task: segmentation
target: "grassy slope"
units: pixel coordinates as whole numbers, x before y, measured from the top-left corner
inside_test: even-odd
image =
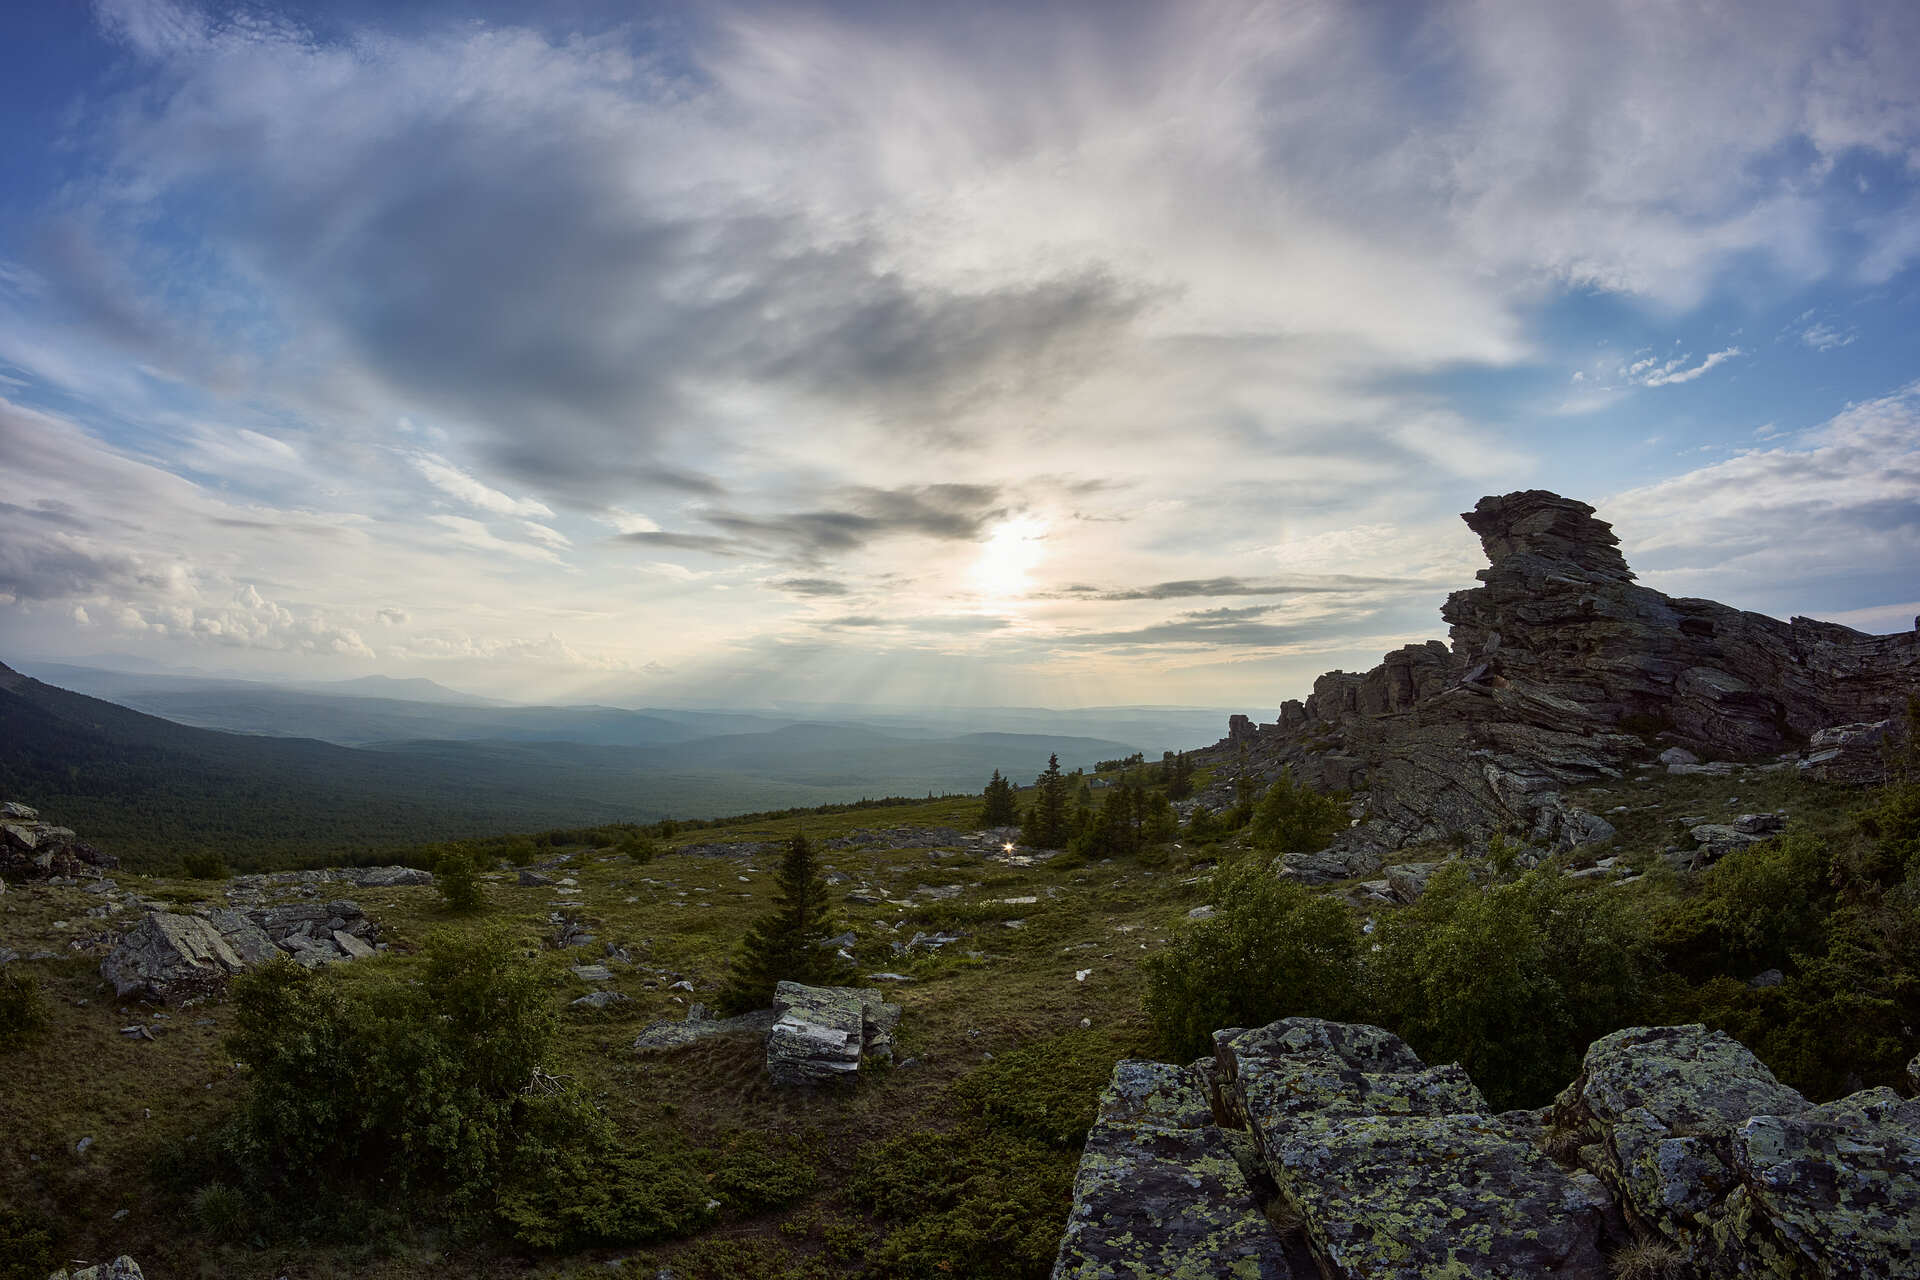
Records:
[[[566,1013],[558,1069],[588,1083],[614,1118],[633,1133],[670,1127],[707,1144],[740,1130],[788,1137],[818,1168],[821,1190],[794,1210],[709,1234],[752,1238],[797,1260],[817,1255],[823,1229],[875,1231],[838,1191],[863,1144],[915,1129],[948,1127],[961,1114],[950,1087],[993,1054],[1090,1022],[1119,1058],[1149,1051],[1140,1005],[1143,959],[1175,935],[1207,890],[1187,872],[1118,864],[1016,868],[970,856],[933,858],[923,851],[826,852],[825,864],[906,897],[918,884],[966,886],[960,897],[914,907],[840,905],[846,923],[858,930],[861,971],[896,970],[917,979],[896,989],[904,1008],[900,1053],[918,1064],[867,1078],[848,1096],[777,1091],[766,1083],[755,1042],[718,1039],[676,1054],[636,1057],[628,1045],[649,1020],[684,1015],[660,976],[649,988],[647,966],[692,979],[696,999],[712,996],[740,933],[772,900],[772,856],[744,860],[664,854],[648,865],[582,848],[567,862],[599,938],[630,946],[640,964],[610,984],[633,1002],[610,1014]],[[115,1029],[144,1019],[139,1011],[117,1009],[97,976],[97,958],[77,956],[34,964],[55,996],[55,1032],[4,1065],[11,1086],[0,1097],[0,1200],[45,1207],[69,1225],[68,1256],[97,1258],[129,1250],[154,1274],[423,1276],[444,1273],[445,1242],[263,1249],[208,1244],[170,1204],[147,1198],[143,1168],[163,1135],[207,1129],[238,1089],[218,1042],[229,1012],[219,1005],[174,1014],[157,1044],[125,1039]],[[1815,828],[1838,824],[1852,798],[1781,774],[1676,779],[1653,774],[1588,791],[1585,803],[1613,813],[1628,861],[1650,865],[1679,817],[1783,808]],[[0,896],[0,942],[23,951],[65,943],[100,926],[81,914],[98,900],[75,889],[37,888]],[[644,1257],[651,1268],[712,1245],[712,1240],[543,1261],[453,1250],[461,1274],[594,1274],[609,1257]],[[975,801],[955,801],[805,818],[807,835],[821,842],[858,827],[970,826]],[[431,890],[364,891],[355,895],[395,939],[418,940],[448,924]],[[487,886],[493,918],[509,920],[531,946],[544,936],[555,889],[520,887],[505,873]],[[969,935],[944,955],[896,958],[887,943],[940,927]],[[790,819],[687,834],[678,844],[782,838],[796,826]],[[396,954],[341,971],[344,981],[389,981],[417,971],[417,959]],[[587,991],[550,952],[556,1005]],[[1674,893],[1675,880],[1659,872],[1635,887],[1597,892]],[[211,886],[155,880],[142,888],[191,897]],[[1005,906],[998,899],[1034,894],[1033,906]],[[74,1144],[90,1135],[96,1142],[83,1157]]]

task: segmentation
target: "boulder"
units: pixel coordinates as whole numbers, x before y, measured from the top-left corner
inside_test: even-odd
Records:
[[[1457,1065],[1429,1068],[1397,1037],[1379,1028],[1294,1017],[1258,1030],[1216,1032],[1216,1060],[1286,1206],[1302,1223],[1322,1275],[1337,1280],[1456,1276],[1605,1278],[1600,1248],[1610,1205],[1598,1180],[1566,1173],[1531,1143],[1527,1131],[1492,1116],[1478,1091]]]
[[[253,917],[224,907],[206,912],[204,917],[220,935],[244,966],[262,964],[280,953],[272,939]]]
[[[773,1023],[766,1042],[767,1070],[776,1083],[786,1085],[819,1084],[852,1078],[865,1057],[892,1062],[892,1034],[900,1015],[900,1006],[886,1002],[881,992],[873,988],[815,987],[783,981],[776,986]]]
[[[1295,1270],[1282,1240],[1262,1212],[1224,1131],[1215,1125],[1213,1113],[1190,1068],[1152,1062],[1121,1061],[1103,1095],[1075,1177],[1072,1206],[1052,1274],[1054,1280],[1116,1280],[1120,1277],[1231,1276],[1255,1280],[1308,1280],[1313,1270]]]
[[[1592,1152],[1589,1167],[1614,1191],[1628,1220],[1685,1248],[1697,1261],[1711,1252],[1706,1233],[1738,1179],[1734,1157],[1735,1132],[1754,1116],[1796,1116],[1810,1107],[1803,1095],[1783,1084],[1745,1047],[1722,1033],[1692,1026],[1623,1029],[1602,1038],[1588,1048],[1580,1074],[1555,1103],[1554,1128]]]
[[[1749,1119],[1732,1134],[1733,1171],[1739,1181],[1709,1228],[1720,1271],[1769,1276],[1909,1278],[1920,1276],[1920,1100],[1902,1100],[1892,1090],[1880,1087],[1789,1116],[1763,1115]]]
[[[346,870],[340,877],[362,887],[382,888],[431,885],[434,881],[433,874],[422,869],[402,866],[383,866],[385,867],[355,868]]]
[[[1387,867],[1384,872],[1392,898],[1403,904],[1411,904],[1421,897],[1433,875],[1445,863],[1437,862],[1401,864]]]
[[[53,1273],[48,1280],[144,1280],[143,1272],[135,1260],[129,1255],[120,1255],[111,1261],[70,1271],[64,1268]]]
[[[1805,756],[1797,765],[1801,771],[1818,780],[1854,785],[1871,785],[1886,781],[1887,748],[1899,739],[1900,721],[1889,719],[1833,725],[1815,732],[1809,739]]]
[[[162,912],[150,913],[123,937],[102,963],[102,976],[113,985],[118,999],[137,998],[156,1002],[178,1003],[218,992],[230,976],[245,967],[245,963],[210,922],[201,917]]]

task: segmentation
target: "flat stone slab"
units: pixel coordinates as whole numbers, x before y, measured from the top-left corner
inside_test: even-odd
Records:
[[[664,1020],[651,1023],[640,1032],[632,1044],[636,1052],[659,1052],[679,1049],[715,1035],[740,1034],[765,1035],[773,1024],[775,1016],[772,1010],[760,1010],[724,1019],[711,1019],[694,1015],[701,1010],[697,1005],[683,1021]]]
[[[1484,1114],[1356,1116],[1329,1121],[1298,1120],[1278,1156],[1268,1153],[1283,1194],[1300,1215],[1328,1275],[1343,1280],[1462,1276],[1535,1280],[1539,1277],[1604,1280],[1608,1271],[1597,1246],[1608,1196],[1595,1178],[1573,1178],[1501,1122]]]
[[[1293,1280],[1294,1275],[1281,1240],[1259,1208],[1225,1134],[1213,1124],[1212,1112],[1188,1068],[1150,1062],[1124,1061],[1117,1064],[1083,1153],[1074,1186],[1074,1202],[1052,1274],[1054,1280],[1112,1280],[1160,1277],[1234,1277],[1243,1280]]]

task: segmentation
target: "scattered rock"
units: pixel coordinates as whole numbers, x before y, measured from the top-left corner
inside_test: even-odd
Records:
[[[123,938],[102,964],[101,975],[113,984],[118,999],[135,998],[157,1002],[177,1003],[210,995],[220,990],[231,975],[242,970],[246,964],[206,918],[163,912],[150,913]]]
[[[572,966],[571,971],[576,978],[586,982],[606,982],[612,979],[611,971],[602,964]],[[686,985],[684,989],[691,990],[691,985]],[[677,983],[675,989],[680,989]]]
[[[606,990],[598,990],[570,1001],[570,1006],[583,1007],[599,1010],[607,1008],[613,1005],[629,1001],[630,997],[620,993]]]
[[[814,987],[783,981],[776,988],[773,1023],[766,1042],[768,1072],[777,1085],[817,1084],[852,1078],[865,1058],[892,1062],[892,1034],[900,1016],[900,1006],[887,1003],[878,990],[870,988]]]
[[[715,1035],[749,1033],[764,1036],[774,1024],[775,1016],[773,1010],[760,1010],[724,1019],[709,1019],[704,1005],[694,1004],[688,1011],[684,1020],[661,1020],[650,1024],[639,1033],[632,1046],[638,1052],[653,1052],[677,1049]]]
[[[145,1280],[138,1263],[129,1255],[120,1255],[109,1262],[86,1267],[73,1271],[62,1269],[52,1273],[48,1280]]]
[[[1187,919],[1197,921],[1212,919],[1216,913],[1216,908],[1212,903],[1192,908],[1187,913]]]
[[[517,880],[519,885],[527,887],[543,887],[555,884],[555,879],[543,873],[529,868],[523,868],[518,873]]]

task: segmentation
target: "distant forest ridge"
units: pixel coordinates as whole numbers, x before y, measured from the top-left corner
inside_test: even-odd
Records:
[[[833,804],[887,796],[977,793],[994,768],[1016,779],[1031,778],[1056,753],[1070,767],[1131,753],[1140,746],[1107,738],[1015,733],[918,734],[845,724],[753,724],[750,716],[699,725],[615,709],[529,708],[537,712],[583,713],[575,722],[626,740],[413,736],[356,747],[305,737],[272,737],[191,726],[33,679],[0,664],[0,798],[23,800],[134,866],[170,866],[186,853],[209,849],[239,868],[350,860],[409,844],[557,827],[688,818]],[[260,711],[324,718],[331,700],[360,716],[398,724],[411,715],[429,727],[502,709],[309,694],[262,685],[240,695]],[[231,700],[206,705],[227,715],[240,714]],[[158,696],[208,696],[175,689]]]

